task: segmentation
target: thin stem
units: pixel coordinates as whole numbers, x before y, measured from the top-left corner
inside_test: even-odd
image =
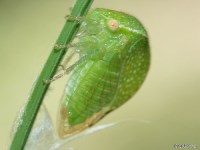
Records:
[[[37,80],[34,88],[29,98],[29,100],[24,110],[24,112],[21,118],[22,123],[20,124],[19,125],[15,134],[13,140],[11,144],[10,150],[23,150],[27,140],[32,127],[38,111],[45,95],[49,86],[49,84],[44,84],[43,80],[50,80],[54,75],[63,57],[67,51],[65,47],[61,47],[64,45],[67,45],[73,38],[78,30],[79,24],[77,21],[66,21],[66,22],[57,40],[55,45],[61,46],[59,49],[55,46],[49,56],[46,63],[43,68]],[[90,7],[93,1],[94,0],[77,0],[75,4],[71,13],[72,16],[82,16],[86,14]]]

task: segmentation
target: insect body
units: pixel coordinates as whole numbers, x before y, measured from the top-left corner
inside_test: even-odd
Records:
[[[146,31],[140,22],[134,17],[124,13],[106,9],[100,9],[100,8],[92,11],[88,14],[82,23],[80,30],[82,33],[76,46],[79,51],[81,63],[78,63],[76,67],[72,72],[72,74],[67,84],[66,90],[62,102],[60,112],[59,133],[61,137],[64,137],[78,132],[94,124],[108,113],[120,106],[133,96],[143,82],[149,69],[150,57],[148,38]]]

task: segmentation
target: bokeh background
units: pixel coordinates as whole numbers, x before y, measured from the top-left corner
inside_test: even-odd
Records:
[[[120,150],[124,149],[129,150],[153,150],[157,149],[164,150],[174,150],[173,144],[193,144],[200,148],[200,44],[200,0],[145,0],[96,0],[93,4],[92,8],[101,7],[124,11],[135,16],[140,19],[148,31],[150,39],[152,58],[151,68],[147,78],[141,89],[130,101],[98,123],[103,124],[125,119],[134,119],[135,121],[123,124],[117,126],[88,136],[71,143],[68,147],[74,147],[75,150]],[[60,32],[65,21],[64,16],[69,13],[69,10],[73,3],[73,0],[62,0],[58,1],[54,0],[1,0],[0,3],[0,100],[0,150],[6,149],[9,141],[10,131],[15,117],[20,108],[27,99],[31,87],[47,58]],[[63,88],[62,80],[58,80],[57,84],[62,86],[52,87],[48,93],[45,102],[54,121],[57,113],[57,107]]]

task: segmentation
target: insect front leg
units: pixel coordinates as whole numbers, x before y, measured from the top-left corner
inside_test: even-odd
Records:
[[[70,21],[78,21],[76,22],[80,23],[85,19],[83,17],[79,16],[66,15],[65,18],[66,19]]]

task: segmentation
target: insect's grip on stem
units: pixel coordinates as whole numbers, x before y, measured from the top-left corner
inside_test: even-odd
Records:
[[[70,45],[72,44],[62,45],[55,44],[54,47],[54,49],[56,52],[62,50],[62,49],[66,49],[67,48],[68,49],[73,46]]]
[[[56,80],[61,78],[72,71],[76,66],[76,64],[73,65],[68,68],[66,68],[62,65],[58,65],[62,68],[63,72],[56,75],[51,79],[49,80],[43,80],[44,85],[45,84],[48,84]]]
[[[81,22],[83,19],[83,17],[78,16],[66,15],[65,18],[66,19],[70,21],[74,21]]]

